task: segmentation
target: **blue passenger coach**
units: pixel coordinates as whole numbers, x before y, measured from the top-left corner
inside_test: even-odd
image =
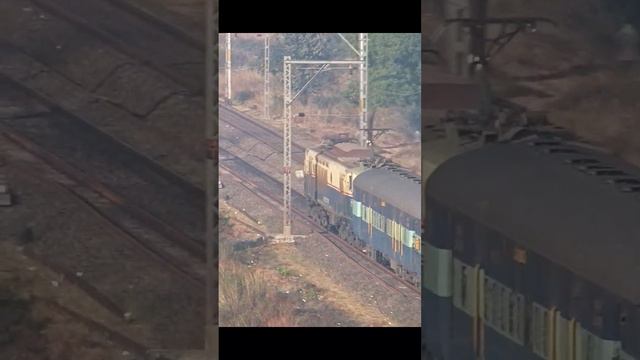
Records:
[[[422,302],[423,340],[427,359],[452,360],[480,359],[567,360],[640,360],[640,269],[640,169],[587,146],[544,135],[533,135],[516,141],[494,144],[461,154],[443,163],[431,174],[426,189],[426,230]]]
[[[359,175],[354,181],[354,196],[351,201],[352,207],[351,216],[352,226],[357,237],[367,246],[378,261],[388,266],[415,284],[419,284],[421,271],[421,230],[420,182],[416,179],[396,168],[382,167],[368,170]]]
[[[377,261],[393,270],[401,277],[418,287],[420,283],[421,251],[420,217],[421,209],[421,185],[420,178],[393,164],[376,165],[367,163],[372,159],[371,150],[349,143],[341,143],[307,150],[305,156],[305,195],[310,202],[310,216],[322,226],[335,232],[348,242],[361,248]]]

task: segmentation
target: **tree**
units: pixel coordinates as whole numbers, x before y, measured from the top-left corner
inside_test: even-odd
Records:
[[[294,60],[330,60],[341,59],[345,57],[349,50],[339,37],[335,34],[313,33],[293,33],[289,34],[280,34],[276,40],[277,45],[272,47],[271,69],[274,74],[281,74],[283,70],[283,56],[290,56]],[[335,80],[335,74],[332,72],[326,72],[317,76],[309,85],[305,91],[301,96],[300,100],[305,104],[308,96],[315,93],[329,83]],[[316,71],[303,68],[314,68],[314,66],[306,66],[300,65],[297,70],[293,72],[292,84],[294,92],[300,89],[313,75]]]
[[[404,107],[407,124],[413,129],[419,129],[420,112],[421,74],[421,39],[420,34],[369,34],[369,40],[368,105],[370,113],[377,108],[394,107]],[[359,101],[359,85],[355,80],[342,95],[356,106]]]
[[[368,90],[369,108],[399,106],[415,106],[419,107],[420,101],[421,75],[421,43],[420,34],[369,34],[369,68],[368,79],[369,83]],[[352,83],[344,95],[356,105],[358,101],[358,83]]]
[[[369,106],[374,107],[405,106],[419,106],[420,102],[421,74],[421,41],[420,34],[371,34],[369,44]]]

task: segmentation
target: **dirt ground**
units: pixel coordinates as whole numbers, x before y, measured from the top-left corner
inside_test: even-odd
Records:
[[[223,170],[220,176],[225,186],[221,191],[223,219],[228,217],[234,231],[220,233],[221,259],[227,256],[236,262],[235,266],[230,268],[235,273],[244,273],[246,278],[256,274],[275,291],[290,300],[293,293],[293,303],[279,303],[278,307],[291,309],[288,323],[300,326],[419,326],[419,302],[391,292],[351,262],[348,258],[317,233],[311,232],[294,219],[293,233],[304,236],[293,245],[286,244],[253,246],[237,251],[229,250],[241,243],[250,244],[258,235],[255,229],[246,229],[235,221],[239,220],[250,224],[264,233],[273,235],[281,231],[281,211],[279,206],[270,206],[240,185],[239,181]],[[221,265],[221,285],[228,269]],[[226,307],[221,304],[221,316],[226,311]],[[229,278],[236,283],[243,282]]]
[[[46,301],[53,301],[139,342],[157,347],[196,347],[202,334],[202,325],[200,319],[180,320],[192,312],[183,310],[185,302],[198,309],[197,301],[190,301],[188,292],[178,286],[184,281],[175,277],[112,231],[102,218],[59,186],[55,184],[37,160],[20,151],[2,136],[0,140],[0,174],[5,179],[14,197],[14,206],[0,208],[0,226],[3,230],[0,236],[0,300],[21,307],[23,316],[11,320],[11,326],[0,326],[0,359],[129,359],[131,351],[102,336],[100,332],[48,306]],[[123,310],[115,315],[62,275],[40,262],[40,258],[61,266],[92,285]],[[177,337],[174,333],[162,335],[169,328],[176,329],[181,324],[189,324],[192,330],[182,329]],[[134,323],[129,323],[123,320],[124,311],[134,314]],[[32,237],[25,238],[25,230],[28,225],[33,229]],[[170,302],[180,306],[170,310]],[[23,353],[32,357],[19,357]]]
[[[598,0],[585,2],[576,0],[559,2],[549,1],[531,2],[515,0],[495,1],[493,10],[496,15],[504,14],[548,17],[557,23],[557,27],[541,26],[537,32],[517,37],[502,53],[495,57],[494,65],[504,76],[497,76],[495,80],[498,92],[510,96],[516,101],[535,110],[546,110],[552,122],[566,127],[591,142],[601,145],[630,162],[640,165],[640,119],[637,115],[640,110],[637,95],[640,91],[640,66],[638,62],[625,64],[618,62],[616,56],[619,51],[615,41],[616,32],[624,25],[618,19],[602,10],[603,3]],[[525,90],[516,95],[512,91],[518,87]]]
[[[637,139],[640,132],[639,107],[636,94],[640,91],[640,65],[637,61],[625,64],[620,63],[616,57],[620,50],[616,43],[615,36],[623,24],[619,17],[605,11],[603,0],[536,1],[516,0],[491,0],[489,13],[493,16],[514,16],[543,17],[554,21],[557,26],[541,24],[535,33],[520,34],[496,56],[492,60],[492,82],[497,94],[508,98],[533,110],[546,111],[551,122],[568,128],[588,141],[604,147],[632,163],[640,166],[640,143]],[[431,14],[423,17],[433,25],[422,25],[427,33],[433,32],[442,20]]]
[[[205,0],[125,0],[130,4],[135,5],[141,8],[157,17],[165,20],[173,24],[178,24],[183,30],[194,38],[201,38],[204,42],[205,32]]]
[[[46,359],[55,360],[80,359],[92,360],[107,359],[127,359],[131,351],[113,342],[99,332],[89,328],[83,323],[60,312],[41,301],[35,297],[56,300],[76,310],[92,314],[94,318],[110,323],[114,327],[118,327],[118,321],[106,314],[102,308],[71,287],[65,285],[53,286],[52,282],[60,279],[56,275],[25,257],[12,246],[3,241],[0,246],[0,298],[0,355],[1,359],[38,360]]]
[[[257,237],[256,231],[244,224],[250,224],[255,227],[266,229],[227,204],[223,202],[221,209],[223,216],[229,218],[229,226],[224,226],[221,235],[221,326],[300,326],[304,327],[329,326],[388,326],[392,323],[372,305],[362,305],[362,300],[349,289],[338,283],[328,275],[327,271],[315,266],[296,249],[296,245],[284,244],[268,244],[250,245]],[[239,299],[233,285],[247,282],[247,290],[245,296],[265,296],[273,300],[266,307],[254,306],[250,319],[244,319],[234,313],[247,312],[240,307],[248,299]]]
[[[204,163],[202,157],[204,130],[204,103],[201,96],[181,95],[182,87],[146,67],[122,65],[136,62],[119,52],[110,45],[87,34],[78,31],[72,25],[50,15],[27,0],[10,0],[0,3],[0,13],[5,16],[0,24],[0,38],[17,47],[9,47],[0,52],[0,73],[43,95],[73,114],[86,120],[99,129],[125,143],[196,184],[204,186]],[[79,56],[74,47],[82,50],[91,49],[90,53]],[[53,52],[40,56],[43,48]],[[177,95],[166,98],[171,92]]]

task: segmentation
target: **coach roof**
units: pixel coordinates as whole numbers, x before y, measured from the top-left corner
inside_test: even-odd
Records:
[[[403,211],[409,215],[417,219],[421,219],[421,188],[418,175],[415,179],[409,178],[386,167],[381,167],[368,170],[357,176],[354,182],[354,188],[364,191],[369,194],[371,194],[384,201]]]
[[[640,304],[640,287],[634,275],[640,273],[640,192],[624,192],[611,182],[616,171],[625,172],[624,178],[640,179],[640,170],[609,155],[585,147],[563,143],[525,141],[527,142],[494,144],[459,155],[444,163],[433,172],[426,186],[428,196],[496,230],[516,242],[616,294],[636,303]],[[597,165],[599,175],[588,173],[571,163],[572,159]]]

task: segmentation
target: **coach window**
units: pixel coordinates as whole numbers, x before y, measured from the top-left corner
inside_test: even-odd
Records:
[[[492,286],[491,280],[487,277],[485,277],[484,282],[484,318],[487,323],[491,325],[492,319],[492,291],[491,284]]]
[[[502,301],[501,286],[496,282],[494,282],[493,291],[492,290],[493,296],[494,306],[493,313],[494,325],[496,329],[500,329],[500,326],[502,322],[502,305],[503,307]]]
[[[502,317],[501,330],[505,333],[511,335],[511,332],[509,332],[509,324],[511,320],[511,311],[510,304],[511,306],[510,295],[511,291],[507,288],[503,286],[501,290],[502,306]]]
[[[524,344],[524,337],[525,311],[525,307],[524,296],[518,293],[515,297],[514,320],[514,331],[515,329],[514,335],[517,340],[520,344]]]
[[[540,346],[540,330],[541,326],[540,321],[540,312],[539,308],[536,304],[532,304],[532,313],[530,325],[531,328],[530,333],[531,342],[532,350],[535,354],[541,355]]]
[[[549,313],[545,308],[535,303],[532,304],[533,310],[531,327],[532,347],[533,352],[545,359],[547,358],[549,352],[548,343]]]
[[[597,347],[597,343],[596,338],[593,334],[589,333],[590,332],[583,331],[584,350],[585,356],[585,360],[598,360],[595,355]]]
[[[467,307],[467,267],[463,265],[461,268],[461,289],[460,287],[461,293],[461,304],[463,309],[466,309]]]

